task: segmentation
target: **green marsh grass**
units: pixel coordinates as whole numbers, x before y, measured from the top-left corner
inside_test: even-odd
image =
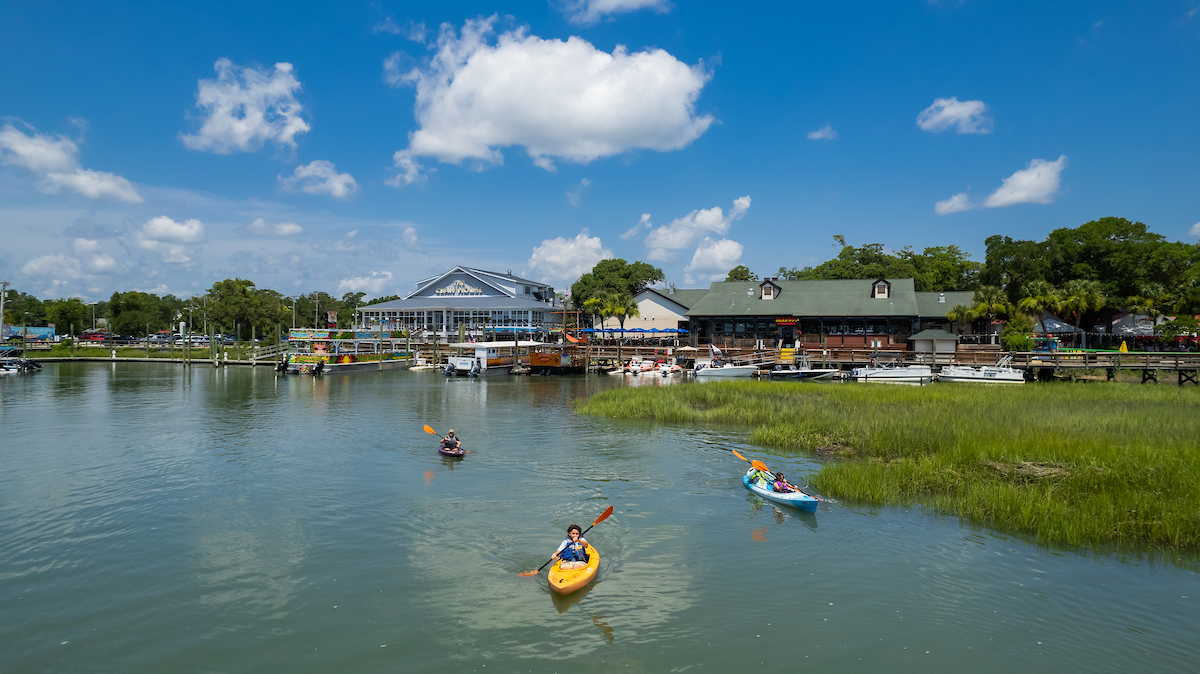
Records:
[[[680,424],[750,427],[749,441],[779,453],[807,452],[829,459],[810,482],[827,495],[879,504],[903,505],[922,504],[984,524],[1033,534],[1040,542],[1081,546],[1105,543],[1144,544],[1175,550],[1200,550],[1200,388],[1119,384],[1049,384],[1015,387],[843,385],[749,382],[716,382],[711,384],[617,389],[601,392],[578,406],[578,413]]]

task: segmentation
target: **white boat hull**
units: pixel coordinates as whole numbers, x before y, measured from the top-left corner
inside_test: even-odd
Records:
[[[695,376],[699,378],[716,378],[751,377],[758,369],[758,365],[726,365],[721,367],[706,367],[695,372]]]
[[[1017,384],[1025,383],[1024,374],[1019,370],[1009,368],[991,367],[987,366],[979,368],[956,366],[949,366],[942,369],[938,376],[938,382]]]
[[[870,367],[854,368],[851,372],[851,378],[860,381],[910,382],[928,381],[932,379],[932,371],[929,366],[919,365],[912,365],[901,367]]]

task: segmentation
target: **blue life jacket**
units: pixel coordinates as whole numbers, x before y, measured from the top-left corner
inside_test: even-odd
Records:
[[[589,559],[586,550],[586,546],[580,542],[571,542],[565,547],[560,554],[561,561],[580,561],[585,562]]]

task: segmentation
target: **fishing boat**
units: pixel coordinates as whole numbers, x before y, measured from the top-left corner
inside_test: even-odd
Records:
[[[550,588],[556,593],[566,595],[581,589],[596,578],[600,559],[598,552],[590,544],[585,548],[588,559],[587,565],[576,569],[561,570],[561,560],[555,562],[548,574]]]
[[[809,379],[831,379],[838,370],[834,368],[823,369],[819,368],[813,368],[807,355],[802,355],[797,357],[795,366],[788,368],[776,367],[768,371],[768,377],[773,378],[787,378],[794,377],[802,380]]]
[[[886,356],[878,355],[873,358],[871,366],[854,368],[850,371],[850,378],[859,381],[882,382],[901,382],[916,383],[932,380],[932,369],[927,365],[913,365],[901,366],[897,364],[894,356]]]
[[[743,477],[743,485],[753,493],[767,500],[784,505],[789,505],[810,512],[816,511],[819,500],[799,490],[785,493],[775,492],[771,486],[762,478],[757,469],[751,467]]]
[[[1025,380],[1023,371],[1011,367],[1012,355],[1006,355],[998,361],[995,366],[984,366],[978,367],[951,365],[941,368],[937,378],[941,382],[965,382],[1011,384],[1023,384]]]

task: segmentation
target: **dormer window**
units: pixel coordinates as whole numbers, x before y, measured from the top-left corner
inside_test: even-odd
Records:
[[[769,300],[774,298],[774,289],[769,285],[763,287],[762,292],[762,299]]]
[[[874,283],[872,291],[872,297],[879,299],[885,299],[889,298],[890,290],[890,284],[886,280],[880,279]]]
[[[760,299],[765,300],[773,300],[779,295],[780,287],[773,283],[771,279],[767,279],[760,284]]]

